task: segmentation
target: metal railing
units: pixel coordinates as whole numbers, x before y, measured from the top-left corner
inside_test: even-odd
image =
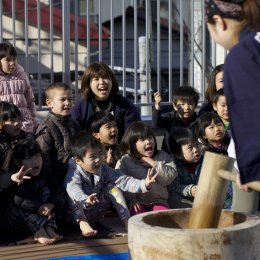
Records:
[[[79,98],[80,78],[86,66],[95,61],[103,61],[109,65],[115,73],[120,85],[120,90],[124,96],[131,98],[136,105],[143,107],[142,114],[149,115],[152,102],[152,92],[160,91],[166,104],[172,101],[172,90],[181,85],[192,85],[201,93],[201,100],[204,99],[205,82],[207,73],[216,65],[224,60],[225,52],[220,58],[215,44],[211,43],[205,28],[204,17],[204,1],[198,0],[142,0],[95,0],[94,10],[90,10],[90,0],[81,1],[81,7],[84,6],[85,11],[79,10],[79,1],[58,0],[0,0],[0,41],[11,41],[18,50],[18,61],[28,73],[37,98],[37,104],[40,111],[43,107],[43,92],[48,84],[55,81],[62,81],[72,86],[75,90],[75,99]],[[101,15],[105,13],[111,18],[104,21]],[[97,19],[92,19],[94,14]],[[79,15],[84,12],[84,16]]]

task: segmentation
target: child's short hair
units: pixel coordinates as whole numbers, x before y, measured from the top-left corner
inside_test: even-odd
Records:
[[[217,103],[220,96],[225,96],[224,91],[224,89],[222,88],[218,90],[215,94],[213,98],[212,103],[216,104]]]
[[[181,153],[182,149],[181,147],[184,145],[191,144],[189,143],[194,143],[194,141],[197,141],[195,134],[193,133],[191,129],[182,127],[180,128],[176,128],[169,136],[169,146],[171,154],[175,155],[179,155]]]
[[[219,117],[217,113],[213,112],[204,112],[197,120],[196,126],[195,128],[195,132],[197,136],[200,140],[201,141],[205,140],[204,135],[205,137],[205,131],[206,127],[208,127],[212,122],[216,124],[220,123],[223,124],[223,128],[224,126],[224,124],[220,117]]]
[[[199,94],[193,87],[189,86],[181,86],[179,87],[174,89],[173,94],[173,104],[176,105],[177,105],[177,101],[180,100],[189,101],[193,101],[195,104],[196,107],[198,103],[200,97]]]
[[[113,121],[117,122],[116,121],[115,118],[109,111],[105,110],[104,111],[100,111],[93,114],[88,121],[87,129],[89,133],[99,133],[100,128],[105,124],[109,123]]]
[[[133,156],[139,159],[142,157],[139,153],[136,148],[136,142],[140,139],[145,139],[151,136],[153,137],[155,142],[154,155],[158,152],[157,149],[157,142],[151,127],[148,125],[142,122],[133,122],[127,129],[125,133],[121,142],[122,149],[123,153],[127,153],[128,152]]]
[[[5,57],[10,57],[17,58],[17,53],[15,48],[11,43],[5,42],[4,43],[0,43],[0,59],[4,58]]]
[[[37,141],[31,138],[32,139],[27,139],[19,140],[16,144],[13,149],[12,158],[20,163],[21,161],[27,159],[25,158],[31,157],[39,153],[39,154],[43,154],[42,153],[40,146]]]
[[[46,99],[48,99],[52,98],[53,90],[58,90],[56,89],[65,90],[71,90],[70,86],[67,85],[67,84],[60,82],[57,82],[50,84],[47,88],[45,92]]]
[[[72,156],[77,158],[82,161],[83,161],[83,159],[89,149],[94,149],[101,148],[99,149],[103,151],[103,145],[96,139],[88,133],[83,131],[82,131],[72,139],[71,146]]]
[[[212,103],[213,102],[213,98],[217,90],[216,89],[216,75],[220,72],[224,71],[224,64],[220,64],[215,67],[209,75],[208,78],[207,83],[207,87],[205,93],[205,94],[207,101]]]
[[[6,121],[13,118],[21,117],[21,113],[18,107],[15,105],[6,101],[0,101],[0,125],[4,123]]]
[[[81,86],[81,90],[84,97],[88,100],[90,99],[92,91],[91,92],[90,84],[92,79],[94,78],[98,78],[100,77],[109,79],[112,83],[112,88],[110,92],[109,96],[112,96],[118,92],[119,88],[119,86],[115,76],[113,72],[110,68],[109,66],[102,62],[95,62],[88,66],[85,71],[82,79]]]

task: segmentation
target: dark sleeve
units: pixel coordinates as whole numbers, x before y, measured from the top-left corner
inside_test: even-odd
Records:
[[[0,170],[0,190],[7,189],[10,187],[14,184],[12,180],[11,181],[11,177],[12,173],[6,172],[2,170]]]
[[[86,116],[87,114],[86,109],[87,111],[87,104],[86,100],[82,99],[77,102],[76,103],[72,108],[71,112],[71,116],[78,124],[82,130],[85,130],[87,120]]]
[[[43,153],[44,164],[49,173],[51,172],[51,164],[52,158],[51,160],[52,154],[52,148],[55,143],[51,132],[48,126],[40,125],[37,130],[37,137],[36,141],[38,142]]]
[[[141,120],[140,115],[136,106],[128,100],[126,99],[125,98],[125,102],[127,102],[127,107],[124,117],[125,124],[125,128],[126,130],[128,126],[133,122],[139,121]]]
[[[175,193],[174,192],[179,194],[182,195],[183,195],[183,190],[184,190],[186,186],[187,186],[189,185],[185,184],[182,183],[180,174],[178,174],[176,178],[174,180],[168,187],[169,192]]]
[[[160,127],[161,114],[161,110],[153,109],[152,114],[152,122],[154,127]]]
[[[259,136],[260,130],[260,111],[259,107],[260,93],[260,43],[254,39],[254,34],[247,38],[241,42],[230,51],[225,62],[224,71],[224,78],[225,92],[227,99],[230,118],[231,133],[234,139],[236,150],[237,160],[242,183],[245,183],[260,180],[260,140]]]
[[[154,127],[158,127],[166,129],[168,131],[170,131],[172,127],[174,120],[174,118],[172,116],[172,112],[166,113],[163,115],[161,115],[161,111],[159,110],[154,109],[152,113],[152,117],[153,125]]]
[[[31,193],[31,190],[23,184],[22,184],[18,186],[14,200],[15,204],[20,207],[24,209],[29,212],[35,212],[35,214],[43,203],[42,202],[38,197]]]

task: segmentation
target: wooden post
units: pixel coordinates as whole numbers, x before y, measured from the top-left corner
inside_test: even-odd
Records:
[[[198,184],[197,190],[192,209],[188,225],[188,228],[217,228],[227,189],[228,181],[218,176],[218,170],[232,171],[234,159],[226,156],[210,152],[205,152],[205,154]]]

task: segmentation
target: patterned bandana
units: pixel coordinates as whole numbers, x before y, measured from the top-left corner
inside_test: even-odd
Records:
[[[206,22],[213,22],[213,16],[215,15],[219,15],[224,18],[232,18],[238,20],[243,20],[244,16],[243,7],[242,5],[245,0],[205,0],[205,18]]]

